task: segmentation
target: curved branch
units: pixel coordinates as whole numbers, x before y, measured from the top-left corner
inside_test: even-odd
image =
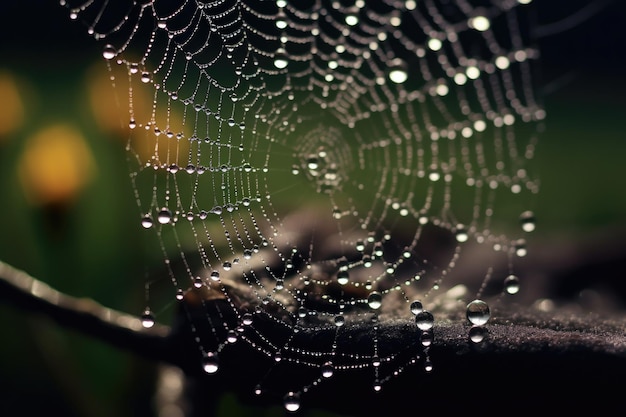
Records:
[[[55,321],[63,327],[75,330],[83,334],[88,335],[108,344],[156,359],[163,359],[167,357],[165,343],[170,328],[156,323],[151,329],[144,329],[139,318],[107,308],[90,299],[76,298],[62,293],[52,288],[47,284],[34,278],[25,272],[0,261],[0,300],[10,303],[31,314],[41,314]]]

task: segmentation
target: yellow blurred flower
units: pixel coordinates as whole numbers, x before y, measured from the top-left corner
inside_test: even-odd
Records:
[[[18,130],[22,126],[24,119],[24,104],[18,86],[18,84],[14,76],[8,72],[0,70],[0,142],[5,141],[10,135]]]
[[[18,167],[19,178],[27,199],[33,204],[42,205],[71,203],[76,196],[92,179],[95,171],[95,160],[82,135],[75,127],[67,124],[56,124],[43,129],[28,139]]]

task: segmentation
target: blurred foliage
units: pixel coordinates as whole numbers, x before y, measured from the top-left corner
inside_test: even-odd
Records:
[[[65,10],[50,0],[33,5],[32,0],[0,5],[0,57],[0,195],[0,258],[70,295],[90,298],[115,309],[140,314],[144,306],[146,265],[151,265],[151,246],[139,225],[137,211],[128,176],[124,146],[127,133],[114,112],[114,99],[105,93],[108,83],[98,47],[87,37],[83,27],[67,18]],[[565,235],[576,239],[599,230],[623,229],[626,218],[625,178],[626,85],[622,56],[596,56],[592,49],[584,49],[577,57],[565,55],[551,62],[544,74],[546,87],[556,87],[544,100],[549,117],[537,151],[542,187],[535,208],[539,226],[537,239],[548,239]],[[156,365],[61,328],[41,317],[30,316],[0,304],[0,325],[5,332],[0,349],[0,414],[29,416],[49,413],[68,416],[152,416]],[[240,407],[232,397],[223,398],[219,414],[259,415],[260,410]],[[571,65],[588,58],[593,65],[582,65],[567,83],[551,82],[550,76],[571,74]],[[583,32],[573,32],[574,42],[591,42]],[[548,43],[545,53],[568,52]],[[622,39],[603,38],[606,43]]]

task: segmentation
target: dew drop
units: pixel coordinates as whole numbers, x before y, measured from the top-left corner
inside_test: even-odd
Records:
[[[422,301],[416,300],[410,303],[410,310],[412,314],[416,315],[422,312],[423,310],[423,306],[421,302]]]
[[[220,279],[220,275],[218,271],[212,271],[210,275],[210,279],[214,281],[219,281]]]
[[[283,69],[287,67],[288,65],[288,61],[283,57],[276,57],[274,61],[274,66],[278,69]]]
[[[112,59],[117,55],[118,51],[112,45],[108,44],[104,46],[103,52],[103,56],[106,60],[110,60]]]
[[[327,362],[323,364],[321,368],[322,376],[325,378],[331,378],[334,372],[334,368],[331,362]]]
[[[227,336],[226,341],[231,344],[233,344],[237,342],[238,338],[237,332],[235,330],[231,329],[227,332]]]
[[[468,335],[470,341],[474,343],[478,343],[482,342],[485,338],[488,332],[486,328],[482,326],[478,325],[475,325],[470,328]]]
[[[248,313],[245,313],[242,318],[242,323],[246,326],[248,326],[252,324],[253,322],[253,318],[252,314]]]
[[[141,323],[143,327],[147,329],[153,327],[155,323],[155,319],[150,309],[147,308],[143,313],[141,317]]]
[[[395,59],[390,63],[388,75],[389,79],[393,82],[397,84],[401,84],[407,81],[408,77],[408,73],[406,63],[399,59]]]
[[[515,254],[519,257],[523,257],[527,255],[527,250],[526,245],[524,240],[519,240],[515,245]]]
[[[521,226],[523,231],[527,232],[531,232],[535,230],[536,228],[536,220],[533,212],[531,211],[526,211],[521,214],[520,219]]]
[[[151,79],[150,75],[151,74],[147,72],[143,72],[141,75],[141,82],[144,83],[149,83]]]
[[[431,345],[433,341],[434,337],[432,330],[432,329],[424,331],[423,331],[421,335],[420,336],[420,342],[422,346],[427,347]]]
[[[345,318],[343,315],[339,314],[334,317],[334,322],[337,327],[343,326],[345,323]]]
[[[456,240],[460,243],[466,242],[468,240],[469,236],[464,226],[462,225],[458,225],[456,229],[456,233],[455,236]]]
[[[285,396],[284,401],[284,406],[287,411],[292,412],[296,412],[300,407],[300,400],[299,395],[293,392],[290,392]]]
[[[232,263],[227,261],[223,263],[223,268],[225,271],[229,271],[232,267]]]
[[[504,281],[504,288],[507,293],[512,295],[518,293],[520,288],[519,279],[516,275],[511,274],[506,277]]]
[[[216,353],[212,352],[208,352],[203,359],[202,363],[203,369],[206,373],[211,374],[213,374],[217,372],[219,368],[218,358]]]
[[[147,216],[142,217],[141,222],[142,227],[146,228],[147,229],[151,228],[153,225],[153,221],[151,216],[149,215],[145,215]]]
[[[432,328],[434,324],[434,319],[433,314],[428,311],[424,310],[415,315],[415,320],[417,327],[421,330],[428,330]]]
[[[194,279],[193,284],[195,288],[201,288],[203,284],[202,278],[200,276],[196,276]]]
[[[346,285],[349,281],[349,272],[347,271],[339,271],[337,275],[337,282],[341,285]]]
[[[184,293],[182,289],[178,289],[176,292],[175,298],[179,301],[183,300],[184,296]]]
[[[358,24],[359,23],[359,19],[358,18],[356,15],[347,15],[345,18],[345,20],[346,24],[350,26],[354,26]]]
[[[490,21],[487,17],[483,16],[475,16],[469,20],[469,26],[478,31],[485,31],[489,29],[490,27]]]
[[[483,301],[478,299],[471,302],[467,305],[466,314],[468,321],[473,324],[480,326],[486,324],[490,317],[490,310],[488,305]]]
[[[159,212],[157,216],[157,219],[160,224],[165,224],[169,223],[172,219],[172,215],[171,211],[167,208],[162,208]]]
[[[372,292],[368,297],[368,301],[367,301],[370,308],[374,309],[378,309],[381,307],[382,303],[382,295],[378,292]]]

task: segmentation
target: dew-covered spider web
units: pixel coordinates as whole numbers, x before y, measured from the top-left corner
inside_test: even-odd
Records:
[[[181,302],[192,293],[202,300],[225,299],[216,315],[193,316],[191,323],[205,372],[219,375],[219,356],[234,343],[246,343],[272,360],[256,389],[258,394],[275,391],[271,374],[279,367],[301,367],[312,373],[310,384],[278,391],[287,410],[296,411],[307,392],[338,373],[370,369],[373,391],[410,365],[437,372],[428,354],[438,321],[455,317],[468,323],[469,344],[484,337],[486,321],[504,299],[517,292],[524,278],[515,275],[516,260],[526,254],[526,235],[535,228],[532,206],[540,185],[531,171],[537,133],[545,114],[535,95],[532,66],[538,55],[528,35],[530,0],[437,0],[401,1],[303,0],[299,1],[187,0],[61,0],[73,19],[81,20],[101,46],[119,101],[123,122],[129,126],[128,148],[130,175],[137,202],[137,224],[158,239],[171,287],[171,298]],[[402,321],[415,336],[415,345],[382,354],[380,325],[389,320]],[[351,325],[370,329],[368,343],[358,348],[341,337]],[[332,332],[332,343],[322,347],[301,344],[300,333]],[[154,320],[155,306],[147,307],[144,318],[147,326]],[[214,318],[236,316],[235,327]],[[281,331],[268,331],[268,321]]]

